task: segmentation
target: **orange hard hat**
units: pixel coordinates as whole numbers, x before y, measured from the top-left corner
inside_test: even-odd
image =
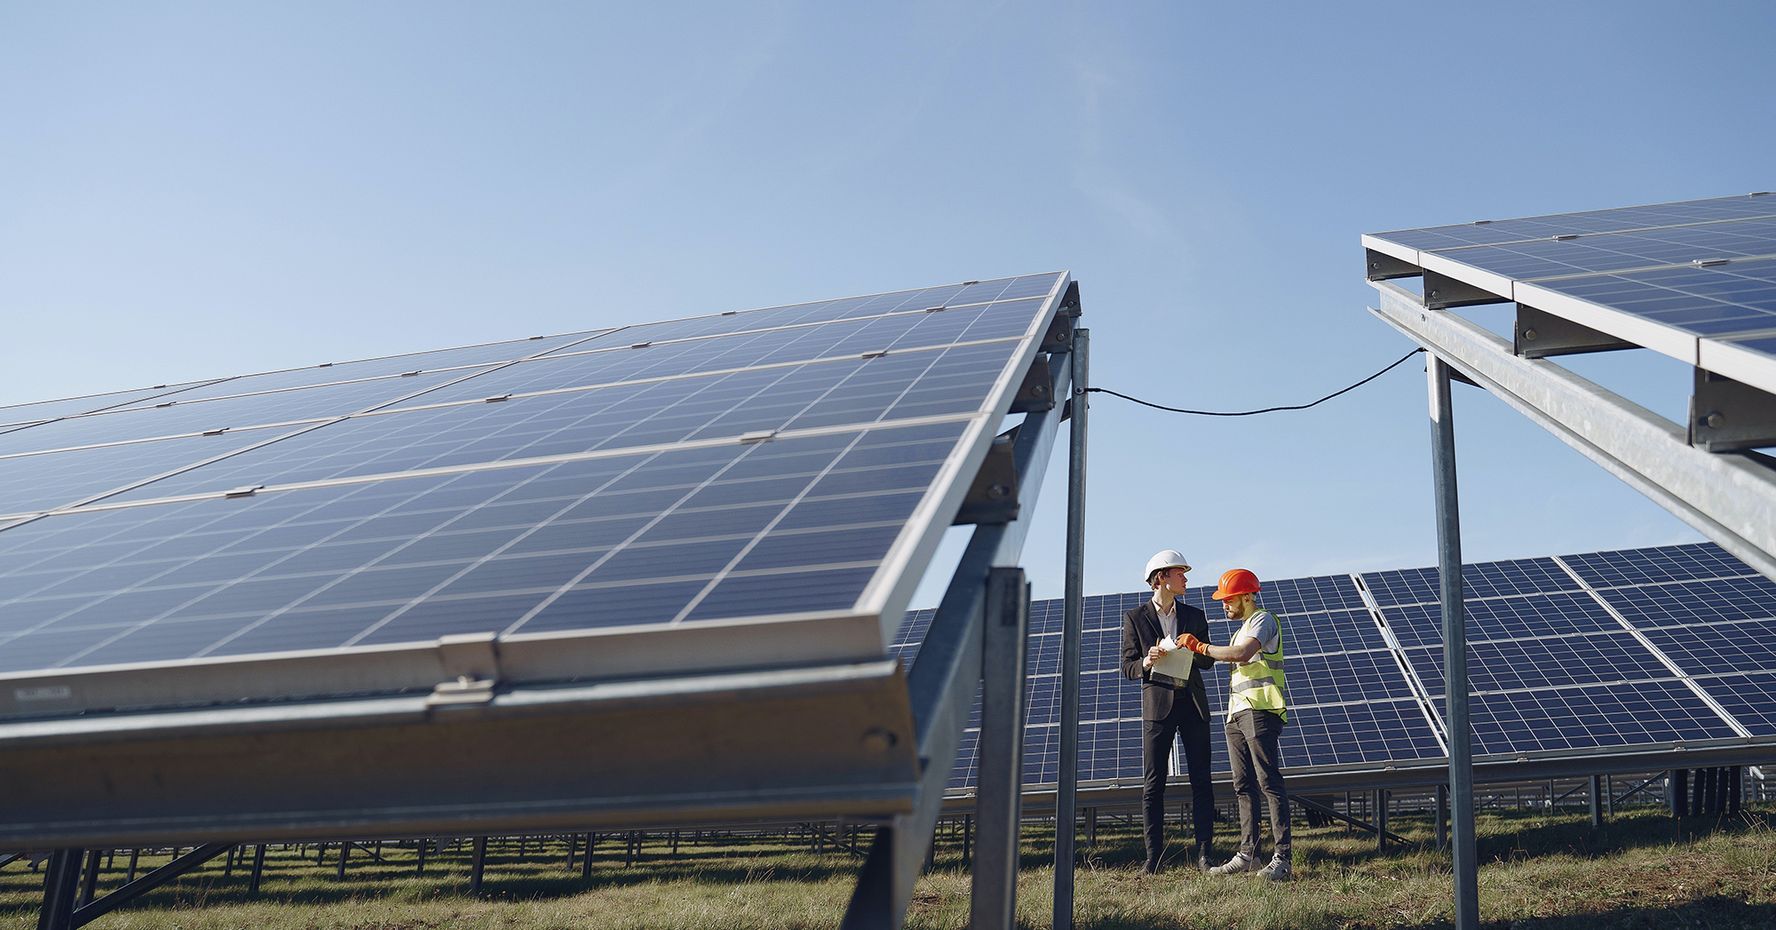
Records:
[[[1260,589],[1260,583],[1254,573],[1246,569],[1240,568],[1226,571],[1220,577],[1217,589],[1211,596],[1216,600],[1225,600],[1243,594],[1257,594]]]

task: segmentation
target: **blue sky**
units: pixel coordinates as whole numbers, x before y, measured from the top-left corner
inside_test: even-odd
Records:
[[[904,4],[28,4],[0,3],[0,403],[1062,267],[1081,279],[1097,384],[1175,405],[1234,409],[1308,400],[1375,370],[1410,347],[1367,313],[1358,236],[1365,231],[1750,192],[1775,187],[1770,4]],[[1096,594],[1131,588],[1153,549],[1183,548],[1204,580],[1238,564],[1272,577],[1424,564],[1435,559],[1422,365],[1414,361],[1356,393],[1312,411],[1220,422],[1160,414],[1101,397],[1093,406],[1087,588]],[[1466,555],[1486,559],[1694,540],[1686,527],[1485,394],[1463,388],[1456,397]],[[1571,366],[1670,416],[1687,403],[1688,371],[1643,352],[1573,361]],[[1026,559],[1039,597],[1059,594],[1064,466],[1055,464]]]

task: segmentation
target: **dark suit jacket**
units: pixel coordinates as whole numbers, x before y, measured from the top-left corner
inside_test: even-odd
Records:
[[[1142,682],[1142,715],[1144,720],[1162,720],[1171,712],[1177,691],[1171,687],[1149,681],[1149,674],[1142,664],[1148,650],[1165,636],[1152,601],[1148,600],[1125,614],[1122,633],[1122,671],[1126,678]],[[1188,691],[1202,719],[1211,720],[1204,682],[1204,670],[1212,668],[1216,661],[1206,656],[1196,655],[1195,660],[1197,673],[1191,676]],[[1206,615],[1199,609],[1179,601],[1176,605],[1179,634],[1192,633],[1206,642],[1209,636]]]

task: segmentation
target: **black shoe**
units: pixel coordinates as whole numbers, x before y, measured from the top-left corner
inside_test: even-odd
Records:
[[[1161,869],[1160,859],[1156,858],[1148,858],[1144,864],[1143,869],[1143,873],[1149,875],[1156,875],[1160,873]]]
[[[1199,845],[1198,850],[1197,865],[1199,870],[1206,873],[1213,867],[1211,846],[1207,842]]]

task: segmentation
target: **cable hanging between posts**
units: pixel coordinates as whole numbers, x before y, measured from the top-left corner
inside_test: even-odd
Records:
[[[1211,411],[1180,408],[1158,404],[1105,388],[1097,387],[1087,387],[1084,392],[1104,393],[1148,407],[1164,411],[1192,415],[1222,417],[1241,417],[1282,411],[1305,410],[1347,393],[1372,381],[1425,350],[1417,348],[1378,371],[1352,384],[1306,404],[1268,407],[1260,409],[1241,411]]]

